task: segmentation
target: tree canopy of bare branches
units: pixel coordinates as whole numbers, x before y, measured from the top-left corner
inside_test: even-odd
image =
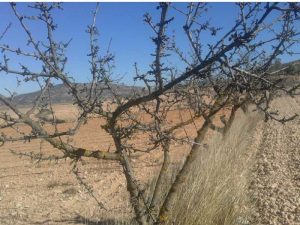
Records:
[[[57,28],[53,12],[62,8],[60,3],[35,3],[30,5],[38,14],[30,16],[22,15],[16,3],[10,3],[11,9],[26,35],[31,52],[26,51],[17,46],[12,46],[2,43],[2,37],[6,35],[10,24],[0,33],[0,48],[1,52],[0,73],[15,75],[23,82],[37,82],[40,87],[40,93],[30,108],[24,113],[13,101],[13,96],[7,97],[0,95],[0,101],[14,113],[0,112],[1,123],[0,128],[10,128],[15,129],[22,124],[30,128],[30,132],[14,136],[9,136],[2,132],[0,139],[2,145],[8,142],[21,140],[42,139],[46,141],[63,154],[58,156],[26,154],[41,160],[71,158],[75,163],[83,157],[90,157],[102,160],[116,160],[121,164],[126,180],[131,203],[139,224],[166,224],[170,222],[169,213],[170,205],[174,203],[177,189],[182,185],[201,144],[208,130],[216,129],[224,133],[228,130],[238,109],[246,109],[248,105],[252,104],[265,115],[266,120],[272,119],[284,124],[298,115],[286,118],[269,108],[269,102],[279,93],[291,95],[299,94],[300,84],[286,85],[285,80],[276,75],[287,68],[272,69],[273,61],[284,54],[297,54],[293,50],[299,48],[299,37],[300,3],[272,3],[237,3],[238,12],[234,25],[226,31],[207,20],[206,15],[209,8],[207,3],[189,3],[182,9],[171,3],[159,3],[157,9],[160,14],[157,22],[148,12],[144,16],[144,22],[154,34],[151,38],[153,45],[153,60],[149,66],[149,70],[145,72],[135,64],[135,80],[144,82],[144,89],[140,92],[134,91],[130,97],[120,96],[113,85],[118,81],[112,80],[114,57],[109,51],[101,51],[98,41],[97,15],[99,10],[98,3],[92,16],[92,22],[86,30],[90,38],[88,54],[89,58],[91,83],[79,87],[65,70],[68,61],[65,52],[69,44],[55,39],[54,34]],[[163,163],[150,201],[146,200],[144,193],[135,176],[130,155],[135,152],[147,153],[158,149],[163,151]],[[107,121],[102,128],[111,136],[114,142],[113,152],[99,146],[97,151],[78,147],[67,141],[63,137],[73,136],[88,119],[92,115],[96,115]],[[69,91],[80,113],[73,127],[69,130],[61,131],[57,128],[57,119],[52,107],[51,96],[49,91],[58,79]],[[176,177],[162,202],[159,198],[164,176],[170,164],[170,148],[174,142],[181,143],[188,142],[191,146],[191,150],[181,169],[177,173]],[[184,18],[186,23],[179,25],[178,30],[184,33],[190,48],[186,50],[179,47],[174,37],[170,36],[169,27],[177,18],[169,16],[171,11]],[[202,118],[205,122],[197,128],[197,136],[193,141],[187,137],[176,137],[175,132],[185,126],[194,122],[198,118]],[[34,60],[42,65],[41,71],[36,71],[25,65],[15,68],[10,63],[9,54],[13,54]],[[47,41],[37,40],[28,25],[33,19],[45,25]],[[189,112],[190,118],[182,119],[174,124],[167,120],[168,114],[173,109]],[[213,122],[214,117],[225,107],[231,112],[228,118],[222,118],[223,126],[218,128]],[[45,127],[46,121],[36,115],[44,110],[48,110],[52,116],[51,125],[55,128],[50,133]],[[150,137],[144,147],[134,145],[130,140],[146,134]],[[176,68],[168,63],[171,56],[176,57],[185,65],[185,69]],[[219,39],[214,44],[207,44],[203,39],[203,33]],[[110,91],[114,101],[103,98],[103,91]],[[146,115],[151,119],[144,121],[139,115]]]

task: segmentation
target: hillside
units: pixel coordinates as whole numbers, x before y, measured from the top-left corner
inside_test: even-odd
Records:
[[[288,86],[292,87],[295,83],[299,81],[300,64],[300,60],[296,60],[291,62],[274,64],[273,66],[275,70],[279,70],[288,67],[282,73],[278,75],[272,77],[276,80],[279,79]],[[62,84],[52,86],[50,89],[51,101],[54,104],[73,104],[73,98],[68,89]],[[124,97],[128,97],[136,93],[142,94],[144,89],[139,86],[133,86],[122,84],[112,84],[111,86],[115,92],[117,94]],[[13,101],[14,104],[20,106],[27,106],[32,104],[39,95],[41,91],[34,91],[36,92],[27,93],[14,96]],[[74,85],[76,85],[79,91],[79,96],[83,97],[87,95],[87,91],[90,84],[88,83],[78,83]],[[104,90],[101,96],[104,98],[112,98],[112,94],[109,90]],[[208,92],[212,87],[208,84],[204,84],[203,88]],[[47,92],[45,96],[50,96]],[[0,101],[0,106],[4,104]],[[222,82],[221,80],[217,82]]]
[[[66,104],[73,103],[73,98],[68,89],[63,85],[59,84],[54,86],[50,89],[51,100],[53,104]],[[34,101],[39,95],[41,91],[38,91],[34,92],[23,94],[18,95],[13,98],[13,103],[19,106],[24,106],[31,105]],[[112,87],[118,95],[125,97],[129,97],[130,96],[135,92],[139,93],[143,92],[141,87],[137,87],[117,84],[113,84]],[[88,93],[84,90],[84,85],[88,86],[90,84],[76,84],[78,88],[78,90],[83,90],[79,95],[83,97]],[[110,98],[112,97],[112,93],[107,90],[104,90],[102,94],[103,98]],[[1,105],[3,103],[0,103],[0,107]],[[48,94],[47,92],[46,97]]]

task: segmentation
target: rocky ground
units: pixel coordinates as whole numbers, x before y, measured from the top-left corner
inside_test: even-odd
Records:
[[[256,156],[256,162],[253,171],[253,176],[250,188],[254,204],[254,224],[277,225],[300,225],[300,119],[299,117],[294,120],[289,122],[284,125],[275,121],[271,121],[263,124],[261,134],[255,138],[260,139]],[[279,109],[280,113],[287,115],[292,115],[296,113],[300,114],[300,108],[299,99],[293,99],[281,98],[274,101],[273,106]]]
[[[125,182],[120,165],[114,162],[106,162],[100,163],[96,160],[88,160],[85,165],[80,165],[80,177],[89,184],[95,196],[106,209],[98,205],[86,188],[82,186],[71,171],[72,167],[69,162],[33,163],[26,159],[20,159],[8,151],[9,149],[31,151],[36,147],[36,143],[13,143],[0,149],[0,224],[112,224],[116,223],[109,218],[122,218],[130,216],[132,210],[129,205]],[[251,169],[250,186],[250,197],[252,201],[254,216],[250,224],[263,225],[300,225],[300,117],[283,125],[274,121],[260,124],[254,137],[253,144],[254,165]],[[94,121],[84,127],[84,135],[74,140],[79,146],[84,140],[90,144],[89,148],[95,148],[100,145],[110,145],[109,137],[104,134],[94,133],[100,122]],[[134,167],[139,180],[146,181],[156,172],[159,165],[159,154],[152,162],[148,157],[143,158],[142,163]],[[296,113],[300,114],[300,98],[296,99],[279,98],[274,101],[273,106],[279,109],[285,115]],[[174,146],[174,155],[181,159],[182,150],[181,146]]]
[[[30,152],[48,154],[55,154],[59,152],[44,141],[32,140],[29,142],[18,141],[6,144],[0,148],[0,225],[55,224],[114,224],[132,216],[132,209],[129,202],[129,196],[126,190],[126,182],[120,164],[114,161],[104,161],[88,158],[78,164],[80,181],[72,171],[73,165],[71,160],[38,162],[38,161],[12,154],[10,150],[18,152]],[[113,146],[111,137],[100,128],[104,121],[97,118],[91,118],[80,130],[72,141],[75,146],[84,147],[91,149],[108,149]],[[143,184],[148,183],[157,172],[161,163],[161,151],[157,151],[133,159],[135,173],[139,182]],[[59,117],[70,122],[70,114],[76,114],[75,110],[69,105],[59,105],[55,107]],[[172,160],[177,161],[182,158],[186,151],[188,146],[177,145],[172,147]],[[59,129],[67,129],[72,125],[68,122],[59,125]],[[133,140],[138,144],[146,144],[145,136],[138,140]],[[84,183],[89,186],[81,185]]]

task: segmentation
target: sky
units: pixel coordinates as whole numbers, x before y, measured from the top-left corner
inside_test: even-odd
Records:
[[[138,64],[139,68],[143,71],[149,70],[149,65],[153,60],[153,56],[151,56],[155,49],[150,37],[154,35],[152,31],[143,21],[143,15],[147,12],[153,15],[154,19],[158,19],[159,11],[156,9],[157,3],[100,3],[100,9],[97,19],[97,26],[100,35],[99,37],[100,51],[106,51],[111,39],[110,50],[115,56],[115,68],[114,73],[116,77],[123,77],[122,81],[127,84],[133,84],[134,70],[134,63]],[[96,3],[63,3],[64,11],[58,11],[53,15],[58,26],[54,36],[56,40],[68,41],[72,37],[71,43],[67,51],[68,61],[66,70],[74,78],[76,82],[88,82],[90,79],[89,67],[87,55],[89,51],[89,36],[85,31],[87,27],[92,21],[92,16],[91,12],[95,9]],[[11,21],[12,25],[2,40],[0,40],[0,45],[7,44],[15,48],[21,47],[30,51],[30,47],[26,46],[27,41],[25,33],[21,29],[19,22],[16,19],[8,3],[0,3],[0,34]],[[224,27],[222,33],[230,28],[236,19],[237,9],[234,3],[209,3],[209,12],[204,19],[209,19],[220,27]],[[29,92],[37,89],[37,86],[30,83],[17,87],[15,76],[4,74],[0,74],[0,93],[5,94],[5,88],[21,93]],[[170,15],[176,16],[169,28],[169,33],[176,32],[176,41],[182,49],[188,48],[188,43],[186,37],[182,31],[182,27],[184,24],[184,16],[173,10]],[[27,23],[35,38],[45,40],[45,28],[34,22]],[[40,68],[38,64],[31,60],[11,56],[10,63],[17,67],[19,63],[29,65],[32,70]],[[22,3],[18,3],[17,7],[20,13],[28,15],[32,13],[32,9],[28,8],[26,4]],[[214,41],[212,37],[203,35],[203,39],[207,42]],[[181,64],[175,57],[170,63],[176,65]],[[184,9],[182,3],[175,3],[175,6]],[[285,62],[293,58],[284,58]]]

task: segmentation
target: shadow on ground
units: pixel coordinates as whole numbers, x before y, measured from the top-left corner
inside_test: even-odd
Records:
[[[39,225],[45,224],[49,224],[51,222],[57,223],[60,224],[60,223],[65,224],[75,224],[94,225],[135,225],[137,224],[134,220],[130,221],[124,221],[112,219],[94,220],[84,217],[80,215],[78,215],[75,217],[70,219],[54,220],[47,220],[36,222],[32,222],[32,224]]]

